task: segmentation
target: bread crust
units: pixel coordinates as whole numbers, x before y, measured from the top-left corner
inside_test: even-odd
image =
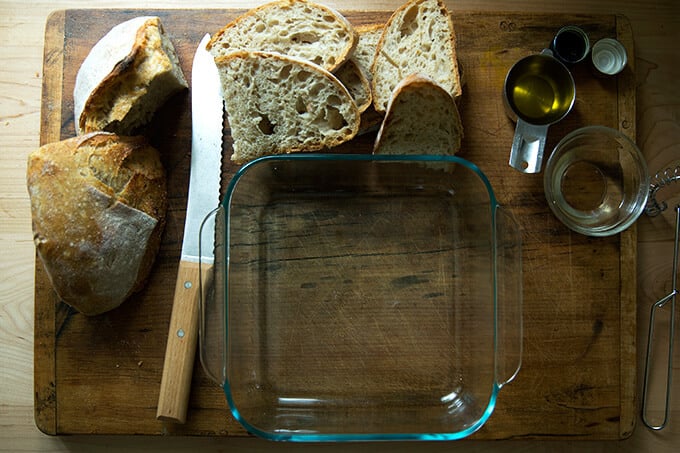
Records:
[[[275,52],[309,60],[332,72],[341,66],[352,54],[358,42],[358,34],[348,20],[336,10],[328,6],[304,0],[278,0],[261,5],[250,10],[233,20],[213,35],[206,47],[214,57],[224,56],[231,51],[244,50]],[[297,24],[293,27],[283,27],[265,43],[255,42],[254,28],[270,26],[277,28],[285,11],[302,8],[302,13],[296,20]],[[324,21],[323,28],[314,33],[313,42],[306,42],[305,32],[298,32],[300,19],[308,8],[333,19]],[[337,50],[328,42],[339,32],[346,34],[346,43]],[[239,34],[244,36],[239,42],[235,42]],[[333,23],[337,25],[333,28],[328,28]],[[278,35],[285,32],[284,38]],[[267,24],[268,20],[276,25]]]
[[[32,225],[37,253],[58,296],[66,303],[87,315],[96,315],[117,307],[133,293],[142,288],[148,276],[160,245],[167,206],[166,176],[158,152],[141,137],[121,137],[111,133],[95,132],[43,146],[29,155],[27,171],[27,184],[31,203]]]

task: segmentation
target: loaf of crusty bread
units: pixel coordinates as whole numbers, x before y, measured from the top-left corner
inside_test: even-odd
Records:
[[[237,51],[215,59],[220,75],[226,111],[233,141],[233,154],[231,159],[237,163],[242,163],[264,155],[316,150],[333,147],[354,137],[358,129],[360,116],[356,104],[347,90],[331,73],[309,61],[276,53]]]
[[[28,161],[27,182],[30,198],[34,239],[38,255],[57,294],[63,301],[86,315],[96,315],[115,308],[144,284],[158,251],[164,226],[167,200],[166,177],[158,152],[141,137],[121,137],[107,132],[95,132],[45,145],[30,154]]]
[[[207,47],[214,57],[224,56],[235,50],[248,50],[280,53],[308,60],[332,72],[344,63],[352,53],[358,41],[358,36],[349,21],[336,11],[326,6],[304,0],[280,0],[264,4],[251,10],[235,19],[213,35]]]
[[[463,129],[456,103],[453,97],[435,81],[423,75],[415,74],[406,78],[397,85],[389,102],[385,118],[377,135],[374,150],[374,154],[420,154],[453,155],[460,150],[463,133]]]
[[[115,26],[93,46],[78,71],[74,91],[74,109],[76,130],[79,134],[103,130],[129,136],[150,120],[157,109],[174,94],[188,87],[172,43],[166,34],[158,17],[145,16],[135,18]]]
[[[364,72],[352,57],[333,73],[347,89],[357,105],[358,109],[360,113],[364,112],[371,104],[372,99],[369,80]]]
[[[456,38],[454,28],[449,13],[441,0],[410,0],[394,12],[388,21],[385,29],[377,45],[376,55],[372,70],[373,105],[377,111],[384,112],[394,89],[399,82],[408,76],[415,73],[423,74],[433,79],[457,99],[462,92],[456,52]]]

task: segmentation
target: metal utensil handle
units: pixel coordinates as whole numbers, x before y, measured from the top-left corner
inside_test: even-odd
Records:
[[[665,201],[659,202],[656,197],[658,191],[671,184],[680,182],[680,159],[667,165],[653,176],[651,187],[650,185],[649,199],[645,210],[647,215],[651,217],[654,217],[658,215],[668,207]]]
[[[680,229],[680,203],[675,207],[676,215],[674,250],[672,272],[672,289],[670,293],[653,304],[651,308],[649,325],[647,349],[644,378],[642,402],[642,420],[647,427],[654,430],[661,430],[667,425],[669,418],[672,375],[672,366],[675,323],[675,307],[676,297],[678,293],[677,284],[678,260]],[[664,417],[661,424],[655,424],[650,421],[648,417],[647,411],[649,384],[649,377],[651,370],[651,361],[653,340],[655,331],[655,323],[656,313],[666,305],[670,300],[670,319],[666,382],[666,389],[664,413]]]

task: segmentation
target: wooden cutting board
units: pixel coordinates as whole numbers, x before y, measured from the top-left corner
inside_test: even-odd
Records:
[[[629,66],[617,78],[598,77],[586,63],[572,69],[578,90],[575,107],[566,119],[550,128],[547,150],[568,132],[583,125],[598,124],[617,128],[635,138],[635,97],[633,39],[629,22],[621,16],[556,15],[501,12],[461,12],[453,17],[458,36],[459,60],[466,83],[460,105],[465,134],[461,156],[478,164],[490,180],[501,203],[510,208],[521,224],[523,241],[524,353],[522,368],[515,380],[501,391],[494,414],[473,439],[545,438],[618,439],[631,435],[636,420],[636,228],[610,238],[589,238],[571,232],[550,213],[543,194],[542,175],[520,174],[507,165],[514,126],[504,113],[500,94],[506,72],[517,59],[545,48],[556,30],[566,24],[580,24],[594,40],[616,36],[629,50]],[[148,286],[117,309],[90,319],[69,309],[55,296],[40,261],[36,259],[35,298],[35,419],[40,430],[52,434],[117,434],[248,435],[230,415],[223,393],[196,362],[187,424],[167,424],[154,419],[184,222],[190,155],[190,129],[189,92],[174,97],[155,118],[147,133],[151,141],[162,153],[169,180],[169,212],[162,245]],[[116,24],[138,15],[159,15],[176,48],[185,73],[190,80],[192,55],[203,33],[214,32],[242,12],[234,10],[70,10],[53,13],[46,24],[42,107],[41,144],[74,136],[72,91],[77,69],[93,44]],[[346,16],[355,24],[385,22],[389,11],[347,11]],[[372,135],[358,140],[354,150],[371,152]],[[237,167],[227,164],[227,178]]]

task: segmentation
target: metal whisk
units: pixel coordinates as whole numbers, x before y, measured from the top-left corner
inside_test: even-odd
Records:
[[[667,424],[669,419],[672,375],[672,366],[675,323],[675,305],[678,292],[677,282],[680,227],[680,202],[675,208],[675,228],[672,273],[672,288],[671,292],[654,303],[651,308],[649,324],[648,339],[644,378],[642,404],[642,420],[647,427],[654,430],[662,430]],[[651,359],[656,317],[657,312],[664,308],[670,302],[670,316],[667,365],[664,417],[660,424],[654,424],[649,418],[647,413],[649,377],[651,369],[650,363]],[[646,212],[650,216],[657,216],[667,208],[667,202],[657,202],[656,196],[658,191],[680,181],[680,161],[670,164],[656,174],[650,187],[650,194]]]
[[[662,189],[680,181],[680,159],[667,165],[660,171],[656,173],[650,186],[649,200],[645,210],[646,214],[653,217],[658,215],[667,208],[667,204],[665,201],[659,202],[656,198],[658,192]]]

